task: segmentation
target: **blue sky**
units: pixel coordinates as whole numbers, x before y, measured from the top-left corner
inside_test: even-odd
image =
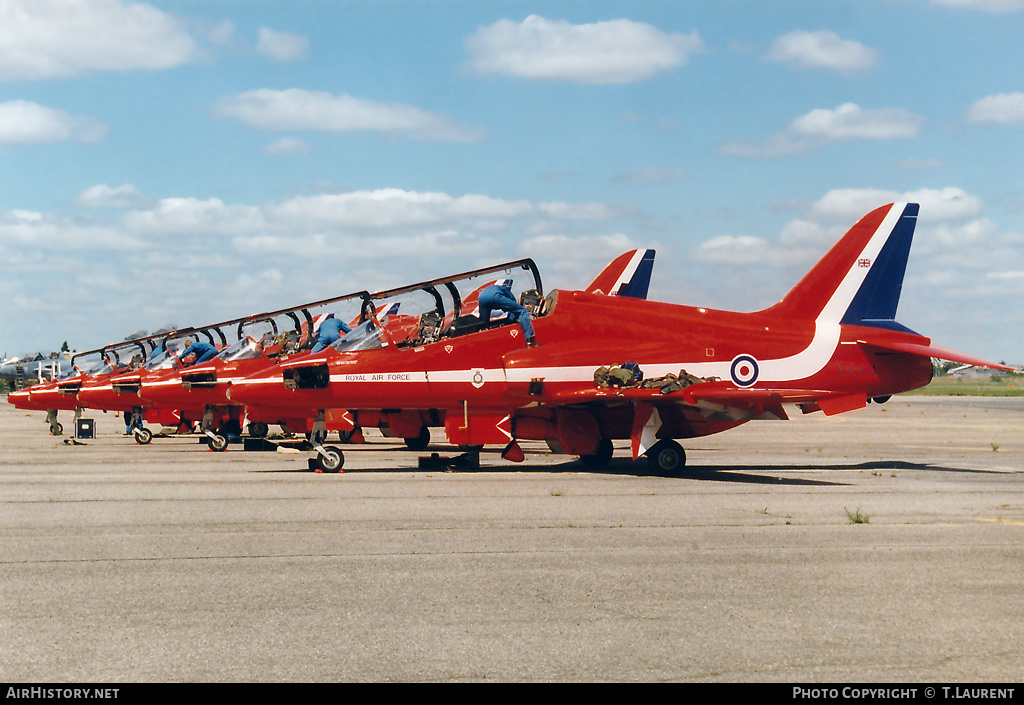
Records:
[[[546,289],[584,286],[615,255],[638,246],[658,249],[651,298],[716,308],[752,311],[775,303],[861,215],[892,200],[918,201],[922,209],[897,319],[943,346],[997,360],[1024,363],[1024,57],[1024,0],[662,0],[529,2],[462,0],[149,0],[0,0],[0,297],[0,352],[98,347],[140,329],[203,324],[365,289],[378,290],[528,255],[539,262]]]

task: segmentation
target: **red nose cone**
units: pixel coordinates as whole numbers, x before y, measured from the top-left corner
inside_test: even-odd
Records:
[[[40,406],[32,402],[29,389],[24,389],[19,391],[8,393],[8,402],[14,405],[16,409],[29,410],[45,410],[47,407]]]

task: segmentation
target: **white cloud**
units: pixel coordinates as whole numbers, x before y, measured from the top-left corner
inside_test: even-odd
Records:
[[[16,100],[0,104],[0,144],[26,144],[69,141],[76,141],[89,143],[96,142],[104,138],[110,129],[106,125],[95,119],[88,116],[73,116],[62,110],[43,106],[28,101]]]
[[[250,127],[262,130],[303,130],[333,132],[356,131],[370,131],[402,136],[417,140],[472,142],[484,139],[485,131],[463,125],[444,115],[429,112],[413,106],[398,104],[387,104],[349,96],[297,89],[276,90],[258,89],[219,99],[213,109],[215,117],[236,119]]]
[[[265,218],[258,207],[239,205],[229,205],[216,198],[204,200],[190,198],[162,198],[150,209],[129,212],[125,215],[123,223],[128,230],[142,237],[149,238],[172,234],[197,238],[199,240],[218,235],[233,235],[240,232],[261,232],[266,226]]]
[[[614,207],[599,203],[591,203],[571,204],[563,202],[546,202],[538,205],[538,210],[548,216],[559,219],[570,220],[604,221],[621,217],[624,213],[623,209]]]
[[[126,4],[120,0],[92,0],[88,2],[69,2],[65,0],[4,0],[0,5],[0,80],[28,80],[44,78],[77,76],[96,71],[160,70],[195,61],[200,55],[199,47],[178,19],[153,7],[140,3]]]
[[[801,153],[837,142],[859,140],[882,140],[917,137],[925,118],[902,109],[892,108],[865,110],[852,103],[845,103],[834,110],[817,109],[797,118],[781,132],[757,144],[734,142],[722,146],[719,150],[728,155],[752,158],[777,158]]]
[[[122,228],[100,225],[83,225],[71,219],[51,214],[29,213],[22,211],[14,211],[0,214],[0,253],[5,251],[5,258],[27,246],[31,249],[38,249],[38,254],[41,258],[40,266],[45,270],[51,258],[56,262],[76,251],[93,252],[97,250],[127,251],[141,246],[141,242],[133,235]],[[54,254],[61,253],[61,258]]]
[[[723,235],[714,237],[700,244],[694,251],[694,259],[705,264],[725,264],[742,266],[765,263],[778,250],[765,240],[761,238],[750,236],[733,236]]]
[[[977,101],[967,110],[966,122],[1009,125],[1024,121],[1024,93],[998,94],[985,97]]]
[[[793,31],[775,40],[765,58],[770,61],[784,62],[799,68],[818,68],[830,70],[845,74],[851,74],[873,68],[878,61],[878,51],[855,41],[842,39],[833,32],[822,30],[817,32]]]
[[[261,26],[259,33],[259,42],[257,46],[257,51],[278,61],[294,61],[303,58],[306,54],[309,44],[308,39],[304,36],[288,32],[278,32]]]
[[[467,66],[480,75],[496,74],[523,78],[591,84],[627,83],[646,80],[658,73],[676,68],[686,63],[690,55],[705,48],[697,31],[687,34],[663,32],[653,26],[624,19],[580,25],[531,15],[521,23],[503,19],[480,29],[466,39],[466,45],[471,57]]]
[[[100,184],[84,190],[75,200],[76,204],[88,208],[103,208],[136,209],[147,208],[153,204],[153,200],[139,192],[133,185],[127,184],[116,187],[111,187],[106,184]]]
[[[876,189],[838,189],[830,191],[810,206],[804,216],[790,221],[783,227],[777,242],[758,236],[718,236],[707,240],[694,249],[692,256],[701,263],[732,267],[782,267],[807,269],[836,242],[861,218],[877,208],[893,202],[911,202],[920,204],[918,230],[925,233],[915,251],[920,256],[932,256],[936,249],[967,261],[963,249],[991,242],[994,235],[991,223],[981,218],[982,204],[980,199],[956,187],[939,189],[925,189],[909,192],[899,192]]]
[[[896,202],[908,202],[919,203],[921,207],[919,217],[921,221],[940,221],[973,218],[983,213],[981,199],[953,186],[940,189],[924,189],[908,192],[902,192],[874,189],[837,189],[829,192],[811,206],[809,213],[814,219],[853,223],[868,212],[886,204]]]
[[[332,228],[377,229],[415,226],[419,227],[471,222],[481,225],[504,226],[508,220],[534,213],[534,207],[526,201],[509,201],[473,194],[456,197],[436,192],[414,192],[397,189],[297,197],[267,209],[268,217],[286,229],[311,229]]]

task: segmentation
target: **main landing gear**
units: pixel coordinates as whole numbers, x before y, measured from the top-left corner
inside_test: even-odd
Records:
[[[659,441],[646,452],[648,466],[655,474],[675,477],[681,475],[685,467],[686,459],[685,452],[681,445],[673,440],[665,439]]]
[[[660,476],[677,477],[683,474],[686,463],[685,449],[677,442],[669,439],[659,441],[644,454],[648,466],[652,473]],[[597,450],[594,454],[580,456],[581,463],[589,467],[604,467],[611,459],[614,451],[612,441],[607,438],[602,438],[599,442]]]

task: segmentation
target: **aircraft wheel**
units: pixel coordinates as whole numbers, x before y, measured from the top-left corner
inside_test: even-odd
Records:
[[[260,422],[253,422],[248,425],[248,432],[251,437],[259,439],[266,438],[269,432],[269,428],[268,424]]]
[[[672,440],[661,440],[646,452],[649,467],[658,475],[677,476],[681,474],[685,466],[686,459],[684,449],[676,442]]]
[[[419,435],[415,437],[404,438],[405,445],[411,450],[420,451],[426,449],[430,441],[430,432],[428,427],[422,425]]]
[[[134,429],[133,433],[136,441],[138,444],[145,445],[150,443],[153,436],[152,431],[144,427],[141,427]]]
[[[334,446],[327,446],[323,449],[327,452],[319,455],[317,459],[317,463],[324,472],[332,473],[340,471],[344,464],[344,456],[341,450]]]
[[[216,432],[212,437],[208,437],[207,443],[209,448],[214,451],[219,452],[226,450],[228,443],[227,437]]]
[[[580,460],[589,467],[601,467],[607,464],[611,459],[614,451],[611,439],[606,438],[602,438],[599,443],[596,453],[589,455],[584,455],[580,456]]]
[[[50,434],[54,436],[61,436],[63,433],[63,427],[61,423],[55,423],[51,425]]]

